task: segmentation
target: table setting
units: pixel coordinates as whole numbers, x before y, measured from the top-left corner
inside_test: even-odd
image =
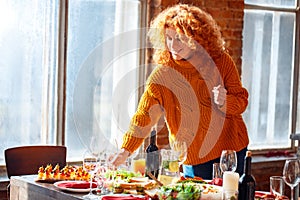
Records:
[[[39,170],[37,181],[53,183],[55,187],[64,192],[83,193],[82,199],[100,199],[104,200],[111,199],[201,199],[221,199],[222,191],[222,186],[213,185],[211,181],[202,180],[200,177],[188,178],[183,177],[180,171],[179,167],[186,158],[186,145],[181,143],[173,143],[171,149],[164,149],[160,151],[161,163],[158,176],[154,176],[146,167],[146,156],[144,152],[140,152],[133,156],[123,165],[116,168],[110,165],[108,161],[108,154],[91,147],[84,153],[82,166],[66,166],[60,170],[58,166],[46,166],[47,170]]]
[[[82,194],[82,199],[89,199],[116,200],[120,199],[141,200],[178,200],[182,199],[199,200],[239,200],[239,191],[240,178],[239,174],[235,172],[237,164],[236,156],[236,152],[232,150],[224,150],[221,155],[220,162],[213,165],[213,169],[212,180],[204,180],[200,177],[184,177],[180,170],[180,166],[183,162],[186,156],[183,150],[176,149],[174,148],[160,150],[161,162],[158,176],[155,176],[148,171],[145,163],[146,156],[137,154],[133,157],[127,160],[126,164],[116,168],[110,165],[107,158],[107,154],[96,154],[88,150],[84,153],[82,166],[65,166],[61,170],[59,166],[51,167],[53,166],[40,167],[36,181],[50,183],[63,192]],[[282,176],[270,176],[270,191],[255,191],[255,200],[284,200],[288,199],[293,200],[294,191],[293,188],[298,185],[300,174],[300,162],[296,159],[290,159],[286,161]],[[291,198],[285,196],[284,189],[286,183],[291,189]]]

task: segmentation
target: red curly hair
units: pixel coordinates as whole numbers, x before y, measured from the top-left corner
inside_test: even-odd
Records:
[[[225,50],[225,43],[222,37],[220,29],[216,22],[211,15],[206,12],[195,6],[184,4],[179,4],[168,8],[163,11],[152,21],[150,25],[150,29],[148,33],[149,39],[153,46],[154,50],[154,54],[153,58],[156,63],[163,64],[167,63],[171,58],[170,54],[166,47],[165,36],[165,28],[173,28],[179,35],[183,35],[188,38],[188,41],[181,40],[187,43],[190,47],[192,49],[198,48],[197,47],[196,43],[200,44],[208,53],[213,59],[219,57]]]

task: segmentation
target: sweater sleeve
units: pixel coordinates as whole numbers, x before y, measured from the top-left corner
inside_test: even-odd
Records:
[[[227,54],[224,54],[221,60],[220,66],[219,69],[222,75],[225,88],[227,90],[227,94],[225,103],[226,104],[221,107],[219,107],[220,110],[228,115],[233,115],[242,114],[246,109],[248,105],[248,92],[242,85],[240,77],[237,69],[235,64],[231,57]]]
[[[163,111],[157,99],[154,95],[151,89],[155,89],[153,83],[152,85],[148,85],[139,102],[139,104],[136,112],[132,118],[130,124],[128,131],[124,134],[122,147],[132,153],[133,152],[142,144],[144,140],[150,133],[151,129],[157,122],[163,113]]]

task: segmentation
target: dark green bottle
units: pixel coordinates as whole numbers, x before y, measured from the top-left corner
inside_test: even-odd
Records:
[[[156,144],[156,132],[154,128],[151,132],[150,140],[150,144],[149,145],[146,149],[146,172],[149,171],[157,178],[158,178],[160,163],[160,156],[157,145]],[[150,178],[152,178],[147,175],[147,172],[146,175],[147,176]]]
[[[239,190],[238,199],[241,200],[254,200],[255,198],[255,192],[256,182],[254,177],[251,173],[251,165],[252,155],[251,151],[247,151],[246,154],[245,160],[244,171],[243,175],[240,177],[239,182]]]

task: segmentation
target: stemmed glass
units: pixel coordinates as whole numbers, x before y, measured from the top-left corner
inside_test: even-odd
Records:
[[[100,159],[99,154],[91,152],[92,151],[88,150],[84,153],[83,162],[83,169],[89,173],[90,177],[90,190],[88,194],[83,196],[84,199],[94,199],[98,198],[98,196],[92,193],[92,190],[93,178],[99,167],[99,163]]]
[[[224,172],[226,171],[230,171],[234,172],[236,170],[237,166],[237,158],[236,151],[232,150],[223,150],[221,154],[220,161],[220,167],[223,173]]]
[[[101,195],[104,195],[109,193],[108,185],[109,177],[105,177],[107,176],[108,169],[109,171],[108,163],[106,159],[107,159],[105,155],[100,159],[100,165],[97,172],[96,173],[96,179],[99,191],[97,192]]]
[[[107,143],[103,142],[103,139],[101,139],[100,135],[93,135],[90,140],[90,144],[88,149],[85,151],[83,159],[83,167],[90,175],[90,193],[84,196],[83,195],[84,199],[98,199],[98,196],[92,193],[93,178],[98,170],[100,166],[100,161],[104,155],[107,145]]]
[[[170,145],[171,148],[175,153],[178,157],[178,163],[179,165],[184,164],[182,163],[186,160],[187,154],[187,147],[186,142],[182,141],[176,141],[178,140],[171,142]]]
[[[176,166],[178,175],[180,176],[180,172],[179,168],[183,163],[186,160],[187,156],[187,147],[186,142],[182,141],[175,140],[175,141],[170,142],[170,146],[172,151],[177,158],[177,162],[178,161]]]
[[[289,159],[285,161],[285,164],[283,170],[283,178],[285,182],[289,187],[290,185],[291,191],[291,200],[294,200],[294,188],[298,185],[300,176],[300,163],[298,159]]]

